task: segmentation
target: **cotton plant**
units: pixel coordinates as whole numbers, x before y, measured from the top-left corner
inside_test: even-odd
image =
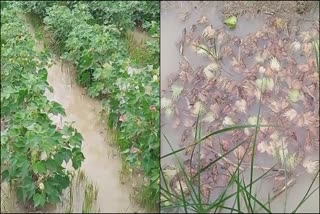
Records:
[[[142,69],[134,68],[130,66],[128,66],[127,71],[127,73],[131,76],[139,74],[142,72]]]

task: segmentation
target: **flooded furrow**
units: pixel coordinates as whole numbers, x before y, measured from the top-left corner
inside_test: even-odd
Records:
[[[54,117],[53,120],[58,126],[64,122],[71,123],[81,134],[83,138],[82,149],[85,158],[80,169],[88,182],[92,183],[97,190],[96,205],[95,209],[103,213],[109,212],[118,213],[129,213],[138,212],[140,208],[132,203],[130,197],[132,188],[129,184],[125,184],[120,181],[121,159],[117,150],[112,145],[114,138],[111,130],[107,129],[107,126],[99,113],[101,109],[101,105],[99,101],[91,98],[86,94],[86,90],[78,86],[75,81],[75,71],[70,63],[65,63],[60,59],[56,57],[51,59],[52,66],[47,68],[48,74],[47,80],[49,84],[53,89],[52,93],[48,91],[45,93],[48,99],[60,103],[65,110],[66,115],[64,118],[60,117]],[[75,202],[73,209],[74,212],[81,212],[82,197],[79,202]],[[39,51],[43,50],[43,41],[37,41],[37,48]],[[34,29],[30,25],[30,31],[34,36]],[[58,205],[54,212],[61,212]],[[79,194],[79,190],[72,194]],[[76,191],[78,186],[73,187]]]
[[[86,94],[85,90],[76,85],[71,69],[71,67],[56,59],[53,66],[48,69],[48,84],[53,87],[53,94],[48,94],[48,98],[59,103],[64,107],[66,114],[65,121],[74,123],[74,127],[83,135],[83,152],[85,159],[81,167],[88,179],[94,183],[98,189],[97,203],[101,212],[131,212],[135,210],[129,199],[130,191],[130,187],[126,185],[121,184],[119,180],[120,176],[121,162],[120,158],[114,148],[110,146],[113,139],[112,134],[107,130],[101,121],[99,114],[101,107],[99,101],[89,98]]]

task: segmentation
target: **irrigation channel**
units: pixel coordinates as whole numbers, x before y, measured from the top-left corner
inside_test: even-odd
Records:
[[[261,14],[248,13],[237,17],[236,29],[231,29],[225,25],[222,11],[228,12],[228,8],[223,7],[224,2],[161,2],[161,130],[163,134],[161,141],[161,157],[172,152],[166,137],[175,151],[194,143],[197,115],[200,110],[201,137],[218,130],[235,125],[246,124],[256,124],[260,105],[260,119],[263,124],[280,124],[281,128],[261,128],[257,136],[256,152],[253,171],[255,179],[277,163],[277,171],[272,171],[253,185],[253,193],[262,203],[271,199],[270,209],[274,212],[290,212],[299,204],[319,169],[319,78],[311,41],[319,41],[319,10],[308,12],[303,16],[307,21],[301,21],[299,27],[293,26],[288,30],[285,26],[290,18],[280,18],[267,12],[267,8],[257,8]],[[193,204],[190,198],[195,196],[181,171],[177,162],[177,157],[189,177],[197,173],[198,161],[204,166],[238,145],[244,140],[254,138],[254,127],[226,132],[208,138],[201,145],[199,160],[197,147],[194,151],[194,156],[191,164],[192,149],[187,149],[179,153],[163,158],[161,164],[167,183],[174,194],[187,197],[187,202]],[[244,143],[201,174],[201,193],[204,203],[212,204],[226,187],[230,173],[234,171],[239,159],[243,159],[239,169],[247,185],[250,179],[250,165],[252,149],[249,143]],[[319,187],[301,206],[297,212],[319,212]],[[173,211],[185,212],[181,201],[180,208],[174,208],[180,202],[166,201],[162,212]],[[235,196],[225,201],[223,206],[237,208]],[[236,190],[236,185],[228,190],[228,195]],[[316,188],[320,178],[317,178],[312,189]],[[245,1],[240,4],[238,9],[246,5]],[[198,180],[193,184],[198,191]],[[256,213],[265,211],[257,208]],[[231,212],[222,208],[221,212]],[[163,179],[162,188],[166,188]],[[242,200],[241,209],[245,204]]]
[[[48,74],[47,80],[49,84],[53,89],[53,92],[46,91],[46,95],[48,99],[60,103],[65,110],[67,116],[54,116],[51,118],[59,128],[64,122],[71,123],[80,132],[83,137],[83,152],[85,159],[81,167],[75,174],[71,187],[66,189],[64,193],[62,202],[55,206],[48,205],[38,212],[54,212],[58,213],[65,212],[73,212],[80,213],[84,211],[89,212],[99,212],[104,213],[108,212],[115,213],[124,213],[143,212],[141,208],[131,202],[130,195],[132,190],[132,186],[120,180],[121,161],[119,153],[112,144],[114,137],[112,131],[106,128],[108,126],[101,119],[100,113],[101,106],[98,100],[93,99],[86,95],[85,89],[78,86],[75,81],[73,66],[52,55],[51,62],[51,66],[47,68]],[[24,213],[28,211],[26,207],[16,203],[15,195],[9,191],[5,192],[2,197],[6,197],[6,210],[10,210],[10,212],[20,212]],[[35,39],[35,32],[33,26],[29,23],[28,18],[24,17],[32,35]],[[36,41],[37,50],[42,51],[44,46],[42,41]],[[5,190],[7,187],[3,185],[1,190]]]

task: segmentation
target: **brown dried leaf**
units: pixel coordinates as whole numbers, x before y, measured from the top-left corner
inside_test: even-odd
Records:
[[[302,164],[305,169],[306,167],[306,171],[311,174],[314,174],[318,172],[319,168],[319,160],[315,161],[317,160],[311,160],[310,158],[306,158],[303,162],[303,164]]]
[[[172,124],[172,128],[176,129],[180,124],[180,119],[177,117],[176,117],[173,122]]]
[[[208,25],[210,26],[207,26],[204,30],[202,34],[202,37],[209,39],[215,38],[214,37],[215,31],[213,27],[211,26],[213,25]]]
[[[312,39],[310,32],[304,31],[305,32],[301,32],[299,36],[303,41],[303,42],[307,42],[310,41],[311,37]]]
[[[296,67],[298,67],[299,71],[304,72],[308,72],[309,68],[308,64],[300,64]]]
[[[233,152],[233,153],[237,159],[242,159],[245,153],[245,148],[242,146],[240,146],[236,148]]]
[[[257,150],[262,153],[267,152],[269,154],[271,153],[270,148],[270,146],[266,143],[268,142],[262,141],[257,145]]]
[[[318,117],[312,112],[306,112],[305,114],[304,112],[303,119],[304,122],[302,123],[306,126],[310,126],[319,127],[319,117]]]
[[[222,140],[222,142],[220,144],[223,151],[226,152],[229,150],[229,141],[225,140]]]
[[[219,104],[217,103],[214,104],[210,106],[210,110],[214,116],[216,118],[217,118],[221,110],[221,108]]]
[[[238,99],[235,103],[235,105],[238,111],[241,112],[242,112],[246,114],[247,106],[247,102],[243,99],[239,100]]]
[[[300,80],[295,79],[295,81],[294,79],[291,83],[291,87],[295,89],[300,90],[303,86],[303,82]]]
[[[271,99],[267,105],[273,112],[278,113],[280,112],[288,106],[289,104],[285,99],[277,100]]]
[[[313,49],[312,44],[313,43],[308,43],[304,45],[303,46],[303,51],[306,56],[310,56],[312,52]]]
[[[208,23],[208,18],[205,16],[201,16],[199,20],[197,21],[198,23],[203,24]]]
[[[292,109],[290,109],[286,111],[281,115],[284,116],[287,120],[292,121],[297,115],[297,114],[296,110]]]
[[[192,127],[194,122],[193,121],[191,118],[187,118],[184,122],[184,126],[187,127]]]

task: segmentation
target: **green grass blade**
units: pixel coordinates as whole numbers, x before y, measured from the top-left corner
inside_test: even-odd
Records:
[[[233,148],[216,159],[210,163],[208,164],[198,172],[195,176],[196,176],[200,173],[201,173],[207,169],[220,160],[224,158],[224,157],[232,152],[241,145],[245,143],[246,142],[248,141],[246,140],[244,141],[243,141]]]
[[[189,176],[186,173],[183,166],[182,165],[179,159],[174,152],[175,157],[178,162],[179,166],[183,173],[184,178],[185,178],[188,185],[191,189],[196,198],[196,199],[194,198],[192,194],[190,194],[191,196],[192,201],[196,203],[194,204],[199,204],[201,202],[199,198],[198,199],[197,194],[190,179],[189,180]],[[173,148],[168,139],[165,134],[164,136],[172,151],[173,151]]]
[[[254,210],[250,202],[251,198],[250,199],[249,194],[243,191],[242,192],[242,187],[238,185],[240,188],[240,190],[243,195],[243,197],[245,201],[248,212],[249,213],[254,213]],[[245,187],[246,185],[244,179],[242,179],[242,181],[244,185]],[[239,182],[240,184],[240,181]]]
[[[258,130],[258,125],[260,122],[261,105],[262,95],[260,95],[259,101],[259,105],[257,119],[255,131],[253,145],[251,161],[250,174],[250,185],[249,190],[251,196],[252,194],[252,185],[254,170],[253,170],[256,149],[256,145]],[[251,206],[251,200],[249,200],[250,208]]]
[[[227,200],[231,198],[237,194],[237,192],[236,192],[234,193],[233,193],[225,197],[221,197],[220,195],[219,200],[220,198],[219,202],[218,200],[210,205],[209,210],[216,206],[217,206],[221,203],[223,203]],[[260,180],[261,179],[271,171],[273,170],[276,165],[273,166],[260,176],[253,181],[253,184]],[[229,183],[226,189],[230,187],[232,185]],[[245,186],[246,189],[249,186]],[[224,193],[226,191],[225,189]]]
[[[238,172],[239,174],[241,164],[248,150],[246,150],[243,156],[239,162],[236,169],[233,173],[229,173],[231,178],[229,181],[227,186],[223,192],[216,201],[218,205],[217,207],[216,205],[216,208],[214,212],[216,213],[218,208],[220,207],[224,204],[225,200],[223,202],[224,197],[227,192],[227,191],[231,186],[234,182],[236,178],[235,174],[236,175],[237,173],[237,177],[239,177]],[[212,208],[209,208],[210,211],[213,207],[210,207]],[[218,202],[222,201],[221,202],[221,203]],[[240,210],[239,208],[238,210]],[[222,205],[221,204],[222,202]]]
[[[318,175],[319,177],[319,170],[313,179],[306,193],[303,198],[297,206],[292,212],[292,213],[296,213],[297,211],[304,202],[308,195],[317,177]]]
[[[248,197],[252,199],[260,205],[266,212],[271,213],[272,213],[266,206],[251,194],[249,193],[251,192],[247,191],[245,186],[242,186],[240,182],[236,180],[236,181],[241,188],[248,196]]]
[[[222,129],[219,130],[211,133],[202,138],[198,141],[195,143],[177,150],[176,150],[172,152],[162,156],[160,159],[168,157],[172,155],[180,152],[188,148],[196,145],[200,143],[204,140],[212,136],[229,131],[231,131],[239,129],[252,128],[256,127],[256,125],[239,125],[237,126],[229,127]],[[266,125],[260,125],[257,127],[278,127],[280,126]]]
[[[183,206],[185,213],[189,213],[188,212],[186,204],[186,200],[183,189],[182,188],[182,187],[180,179],[178,179],[181,193],[182,194],[182,198]]]

